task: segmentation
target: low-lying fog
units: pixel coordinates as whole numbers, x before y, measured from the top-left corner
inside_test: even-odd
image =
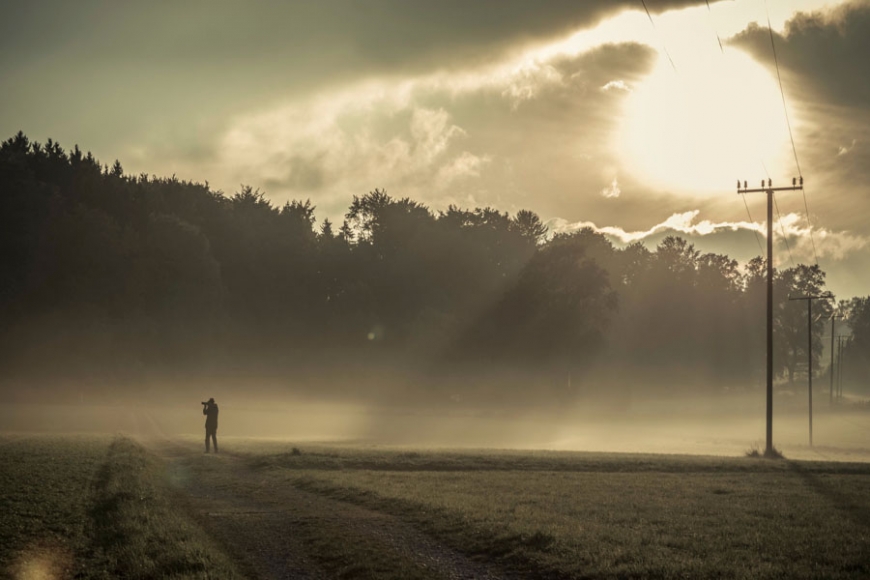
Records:
[[[550,410],[488,410],[455,402],[423,408],[406,405],[378,406],[331,401],[297,400],[203,393],[202,400],[214,395],[220,407],[218,438],[224,438],[223,449],[231,449],[233,437],[284,439],[298,444],[307,441],[352,441],[383,445],[416,447],[537,449],[739,456],[754,447],[763,449],[765,433],[765,403],[763,391],[746,394],[687,399],[674,396],[666,400],[631,400],[609,405],[581,401]],[[204,422],[199,399],[182,400],[165,397],[137,399],[126,403],[101,404],[90,401],[46,403],[5,403],[0,410],[0,430],[7,432],[88,432],[125,433],[141,437],[191,435],[203,434]],[[814,404],[814,448],[808,445],[807,401],[804,393],[777,392],[774,409],[774,443],[788,458],[851,461],[870,461],[870,408],[852,401],[831,406],[826,393],[819,393]]]

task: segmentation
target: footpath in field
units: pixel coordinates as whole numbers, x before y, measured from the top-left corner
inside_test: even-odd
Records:
[[[269,473],[252,470],[243,458],[231,454],[205,455],[196,446],[156,438],[146,445],[167,462],[171,482],[179,492],[179,498],[201,524],[251,576],[266,578],[318,579],[323,578],[400,578],[495,579],[508,577],[504,573],[472,560],[434,540],[407,522],[388,514],[299,489],[291,485],[277,485],[269,481]]]

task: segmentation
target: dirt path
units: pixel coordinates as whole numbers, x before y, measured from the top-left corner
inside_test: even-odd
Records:
[[[179,493],[179,501],[210,534],[222,543],[247,574],[260,578],[324,579],[340,576],[346,578],[401,578],[500,579],[506,575],[443,545],[400,518],[292,487],[271,472],[251,469],[245,457],[229,454],[205,455],[198,446],[159,437],[150,436],[142,442],[167,462],[172,483]]]
[[[167,462],[171,482],[180,493],[179,499],[209,533],[220,541],[248,575],[259,578],[280,578],[317,579],[329,577],[307,554],[294,527],[299,523],[294,510],[279,505],[277,497],[263,497],[262,486],[247,473],[242,459],[226,455],[202,455],[200,451],[169,441],[152,440],[147,442],[148,447]]]

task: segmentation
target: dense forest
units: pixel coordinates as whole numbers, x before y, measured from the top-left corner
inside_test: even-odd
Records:
[[[432,210],[421,203],[376,189],[353,199],[342,224],[317,219],[310,201],[293,201],[276,208],[263,193],[248,186],[229,196],[198,183],[145,175],[127,175],[117,160],[110,168],[77,147],[66,153],[57,142],[35,143],[21,133],[0,145],[0,380],[7,384],[89,383],[123,388],[166,377],[251,377],[304,390],[316,377],[364,389],[385,380],[451,396],[486,384],[504,393],[541,391],[562,400],[592,389],[660,391],[680,384],[692,389],[761,388],[764,374],[765,262],[759,257],[743,265],[725,255],[701,253],[683,239],[669,236],[653,249],[638,243],[619,248],[593,230],[551,235],[535,212],[523,210],[513,215],[490,208]],[[782,381],[806,380],[807,323],[805,302],[787,300],[791,296],[825,291],[825,273],[816,266],[798,265],[775,274],[775,371]],[[867,376],[870,365],[870,297],[841,301],[839,308],[853,331],[843,353],[852,377]],[[813,365],[823,377],[828,364],[821,356],[834,304],[815,302]]]

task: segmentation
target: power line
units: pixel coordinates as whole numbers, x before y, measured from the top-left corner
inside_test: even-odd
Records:
[[[765,0],[765,8],[767,12],[768,28],[777,75],[784,111],[793,151],[794,156],[799,177],[803,175],[802,174],[798,159],[796,148],[794,140],[784,93],[775,45],[769,13],[767,10],[767,4]]]
[[[674,62],[669,53],[663,38],[659,33],[644,0],[641,0],[641,2],[650,22],[654,32],[662,46],[663,51],[665,52],[675,73],[679,74]],[[710,17],[710,24],[713,31],[716,36],[721,52],[724,57],[724,47],[716,29],[712,17],[712,11],[708,0],[706,1]],[[760,240],[757,230],[753,229],[753,233],[759,248],[761,255],[764,255],[764,249]],[[748,204],[744,195],[742,196],[747,213],[749,222],[754,224]],[[764,167],[763,159],[761,162]],[[765,166],[765,174],[767,170]]]
[[[715,25],[709,0],[706,0],[706,4],[708,9],[709,20],[711,28],[715,35],[719,46],[722,57],[724,57],[724,47]],[[757,230],[753,228],[753,233],[760,251],[760,255],[764,256],[764,250]],[[742,197],[747,214],[750,223],[754,224],[745,194]],[[769,180],[770,177],[763,160],[760,160]]]
[[[645,2],[645,0],[641,0],[641,2],[655,33],[659,38],[662,48],[668,59],[674,71],[677,72],[677,69],[673,60],[670,55],[664,42],[656,27],[648,8]]]
[[[645,0],[641,0],[644,9],[655,33],[658,37],[663,49],[669,60],[675,73],[679,73],[669,53],[661,35],[659,34],[651,15],[646,5]],[[724,55],[724,47],[713,22],[712,11],[708,0],[706,0],[710,21],[711,28],[716,36],[721,53]],[[757,230],[753,229],[753,233],[762,256],[764,254],[764,249],[760,240]],[[742,195],[748,218],[750,223],[754,223],[746,198]],[[762,159],[762,166],[764,164]],[[767,173],[766,166],[765,173]],[[770,177],[768,173],[768,178]]]
[[[764,256],[764,250],[759,237],[757,229],[752,229],[760,251],[760,255]],[[741,196],[744,202],[744,203],[750,223],[754,224],[745,195]]]
[[[783,88],[776,50],[772,27],[766,0],[765,1],[765,8],[767,17],[769,34],[781,96],[786,121],[792,147],[798,175],[802,177],[802,172],[800,166],[789,115]],[[818,256],[814,239],[806,195],[805,190],[802,190],[802,194],[805,208],[809,234],[813,250],[816,266],[819,263]]]
[[[806,194],[804,189],[803,194],[803,198],[807,219],[807,223],[814,255],[816,265],[819,265],[818,255],[816,250],[816,246],[814,240],[812,225],[810,221],[810,216],[808,208]]]
[[[778,221],[780,226],[781,230],[788,252],[789,256],[789,260],[794,268],[796,265],[793,259],[789,244],[787,238],[782,221],[782,218],[778,206],[775,195],[773,195],[774,204],[776,209]]]
[[[712,10],[710,5],[709,0],[706,0],[706,5],[707,5],[710,23],[714,33],[716,36],[721,52],[724,56],[724,48],[720,37],[713,21],[712,14]]]

